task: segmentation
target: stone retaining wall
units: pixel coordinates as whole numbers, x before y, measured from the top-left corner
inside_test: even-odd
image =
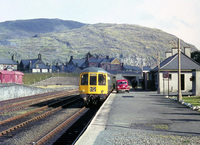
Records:
[[[77,77],[53,77],[49,78],[45,80],[39,82],[31,86],[38,86],[53,85],[77,85],[78,87],[79,82],[79,78]]]
[[[38,88],[34,87],[27,86],[23,85],[19,85],[13,84],[14,85],[9,84],[11,85],[5,85],[7,84],[3,85],[1,83],[0,90],[0,101],[5,100],[21,97],[33,95],[43,93],[50,91],[52,90]]]

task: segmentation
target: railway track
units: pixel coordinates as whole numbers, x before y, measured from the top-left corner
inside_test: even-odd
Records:
[[[93,117],[98,110],[98,108],[93,108],[91,109],[83,107],[83,108],[79,110],[75,113],[69,118],[65,120],[59,125],[51,131],[33,143],[35,145],[39,145],[52,144],[57,145],[64,144],[68,145],[74,144],[86,129],[91,121]]]
[[[57,106],[59,107],[63,107],[70,104],[71,103],[72,103],[77,100],[81,98],[77,96],[68,96],[70,97],[66,97],[53,102],[44,106],[28,112],[11,118],[9,118],[0,122],[1,127],[2,126],[14,121],[16,122],[18,120],[23,120],[21,119],[27,117],[31,115],[33,116],[34,113],[37,113],[42,111],[45,112],[44,110],[49,110],[50,114],[58,110],[54,109],[51,109],[52,107],[57,108]],[[15,128],[18,128],[19,125],[16,126],[11,128],[7,130],[6,130],[8,133],[10,129],[11,130]],[[36,121],[38,117],[42,118],[44,117],[39,117],[42,116],[47,116],[45,115],[41,115],[35,118]],[[1,136],[3,135],[1,133],[5,133],[5,131],[3,132],[0,132],[0,137]],[[29,120],[27,123],[25,122],[22,124],[28,124],[28,122],[30,122]],[[0,130],[1,131],[1,128]]]
[[[20,115],[15,116],[10,118],[8,118],[2,121],[0,121],[0,143],[7,139],[8,138],[13,138],[17,133],[18,135],[19,130],[23,130],[26,129],[26,126],[32,126],[32,124],[37,124],[36,122],[43,119],[44,120],[49,117],[48,116],[52,115],[56,115],[56,113],[60,112],[65,109],[70,105],[77,101],[78,100],[80,100],[80,96],[74,95],[77,94],[77,90],[70,90],[72,91],[67,91],[56,93],[48,93],[48,99],[46,99],[46,98],[47,93],[38,96],[40,96],[39,99],[42,95],[44,97],[41,99],[43,102],[39,101],[38,104],[30,103],[33,104],[32,107],[32,108],[36,108],[35,109]],[[0,118],[4,117],[6,115],[4,114],[0,114]],[[4,104],[7,104],[4,102],[10,102],[8,101],[3,101]],[[11,101],[16,102],[17,99],[13,100]],[[19,110],[14,113],[18,114]],[[20,102],[15,103],[18,104],[22,102]],[[26,108],[28,108],[31,106],[29,105],[30,106]],[[43,99],[44,98],[45,96],[45,99]],[[19,99],[22,100],[24,99]],[[33,100],[35,99],[30,99]]]
[[[65,131],[67,129],[69,129],[72,125],[73,124],[79,119],[79,117],[86,113],[89,109],[84,107],[78,111],[69,118],[65,120],[58,126],[51,131],[47,134],[35,142],[34,141],[34,145],[41,145],[45,144],[50,141],[50,140],[55,138],[56,134],[57,134],[61,133],[62,135],[61,131],[62,132],[64,127]]]
[[[58,145],[62,144],[69,145],[75,144],[76,142],[79,138],[84,132],[90,123],[94,116],[98,110],[100,108],[96,107],[98,108],[92,108],[88,109],[86,113],[79,118],[76,122],[74,122],[72,126],[65,131],[66,132],[61,135],[63,136],[60,136],[57,140],[53,142],[54,145]]]
[[[15,131],[19,128],[23,127],[34,121],[36,121],[45,117],[49,115],[54,113],[55,112],[60,110],[64,107],[80,99],[80,97],[76,96],[72,96],[64,98],[63,98],[47,105],[34,110],[21,115],[16,116],[11,118],[9,118],[5,120],[0,122],[1,127],[2,126],[14,121],[16,122],[16,120],[26,120],[26,121],[23,121],[23,122],[13,126],[5,130],[0,132],[0,136],[5,136]],[[52,109],[43,113],[40,115],[34,117],[28,120],[27,121],[26,118],[26,117],[40,111],[47,109],[49,107],[54,107],[54,109]],[[22,119],[23,117],[24,119]]]
[[[72,93],[78,93],[78,92],[77,88],[76,90],[68,91],[60,91],[48,93],[41,94],[25,97],[13,99],[4,101],[0,101],[0,114],[3,114],[18,110],[22,109],[26,107],[43,101],[47,101],[48,100],[57,98],[62,97],[66,95],[68,95]]]
[[[35,108],[35,109],[20,115],[12,117],[13,118],[8,118],[0,122],[0,144],[50,144],[59,144],[60,141],[63,142],[62,140],[63,136],[59,136],[64,134],[64,137],[67,133],[68,138],[67,145],[70,141],[70,144],[74,142],[83,129],[92,117],[91,109],[83,107],[84,106],[83,99],[79,100],[81,96],[71,95],[77,92],[73,89],[66,97],[66,93],[62,92],[58,93],[56,99],[53,97],[51,99],[40,101],[34,104],[28,106]],[[65,95],[65,97],[60,97],[61,94]],[[81,120],[84,115],[86,119]],[[86,115],[90,113],[89,117]],[[51,97],[54,94],[50,94]],[[75,125],[78,128],[74,128]],[[0,114],[1,116],[5,114]],[[83,120],[87,120],[86,122]],[[79,122],[77,126],[77,122]]]

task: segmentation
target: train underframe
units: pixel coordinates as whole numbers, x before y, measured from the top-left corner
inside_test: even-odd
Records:
[[[85,106],[95,105],[93,106],[95,106],[102,102],[106,99],[108,95],[106,94],[81,94],[82,99],[83,98]]]

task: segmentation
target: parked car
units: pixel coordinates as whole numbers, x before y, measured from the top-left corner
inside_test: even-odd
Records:
[[[129,92],[129,88],[128,81],[125,79],[121,79],[123,80],[117,80],[116,83],[116,89],[117,93],[120,92],[124,91]]]

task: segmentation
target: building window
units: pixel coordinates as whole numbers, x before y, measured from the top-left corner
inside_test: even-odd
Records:
[[[169,74],[169,78],[171,81],[172,77],[172,74]]]

